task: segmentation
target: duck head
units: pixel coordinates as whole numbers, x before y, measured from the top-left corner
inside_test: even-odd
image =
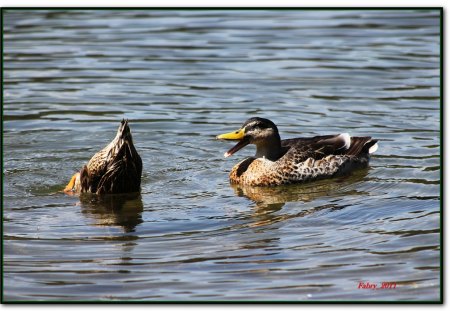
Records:
[[[261,158],[263,157],[270,160],[275,160],[279,157],[281,150],[281,139],[276,125],[271,121],[267,119],[256,117],[247,120],[238,130],[223,134],[217,136],[217,139],[224,140],[233,140],[239,142],[224,154],[225,157],[229,157],[247,145],[252,144],[256,145],[256,158]]]

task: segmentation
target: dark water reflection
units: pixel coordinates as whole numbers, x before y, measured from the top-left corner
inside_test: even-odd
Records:
[[[4,14],[3,198],[4,258],[4,292],[6,300],[319,300],[438,300],[441,283],[440,274],[440,16],[437,10],[291,10],[287,11],[265,10],[135,10],[113,11],[78,10],[28,11],[7,10]],[[381,141],[369,168],[345,177],[305,184],[264,189],[229,186],[228,173],[234,163],[255,152],[251,145],[227,160],[222,155],[231,145],[214,139],[216,134],[231,131],[252,115],[270,118],[278,125],[282,138],[348,132],[354,136],[371,135]],[[142,194],[136,196],[68,196],[60,193],[72,174],[113,138],[121,118],[129,118],[135,144],[143,160]],[[395,290],[358,290],[360,282],[398,282]]]
[[[115,226],[121,226],[125,232],[134,232],[136,226],[143,222],[142,218],[143,208],[143,203],[140,194],[114,195],[105,195],[101,196],[86,194],[82,194],[80,197],[81,212],[94,220],[95,225],[106,226],[110,225]]]

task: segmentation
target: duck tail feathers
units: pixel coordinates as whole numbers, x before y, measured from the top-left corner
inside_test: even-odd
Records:
[[[351,139],[351,143],[350,147],[345,154],[350,155],[358,156],[364,154],[369,154],[373,153],[378,149],[378,145],[377,144],[378,140],[375,140],[370,137],[352,137]]]
[[[369,154],[371,154],[377,151],[378,149],[378,140],[372,140],[367,143],[370,143],[370,147],[368,147],[368,150],[367,150]],[[367,148],[366,145],[365,148]]]

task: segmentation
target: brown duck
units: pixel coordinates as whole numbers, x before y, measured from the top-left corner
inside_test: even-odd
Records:
[[[254,157],[250,157],[240,162],[233,167],[229,176],[231,183],[236,184],[254,186],[268,186],[290,184],[343,175],[355,169],[366,167],[369,161],[369,155],[378,149],[377,141],[369,137],[351,137],[346,133],[335,135],[317,136],[310,138],[297,138],[281,140],[277,127],[273,122],[267,119],[257,117],[248,119],[239,130],[217,136],[218,139],[227,140],[238,140],[237,144],[223,155],[228,157],[247,145],[256,144],[256,153]]]
[[[87,192],[99,194],[112,194],[136,192],[140,191],[142,167],[142,161],[134,146],[130,129],[127,120],[122,120],[117,132],[116,137],[103,149],[95,154],[86,165],[84,165],[80,171],[73,175],[70,181],[63,191],[69,194]]]

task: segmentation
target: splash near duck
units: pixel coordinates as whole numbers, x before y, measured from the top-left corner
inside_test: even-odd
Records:
[[[64,192],[69,194],[86,192],[98,194],[113,194],[137,192],[141,191],[140,190],[142,169],[142,161],[134,146],[128,120],[122,120],[115,137],[107,146],[93,156],[87,164],[83,166],[81,170],[72,176],[71,180],[65,188]]]
[[[223,155],[229,157],[250,143],[256,145],[256,156],[245,159],[234,166],[229,174],[230,182],[234,184],[254,186],[271,186],[298,183],[342,175],[350,172],[355,169],[367,167],[370,155],[378,149],[377,141],[369,137],[352,137],[347,133],[335,135],[316,136],[311,138],[297,138],[281,140],[277,127],[271,120],[256,117],[249,119],[236,131],[216,136],[217,139],[238,141],[238,143]]]

